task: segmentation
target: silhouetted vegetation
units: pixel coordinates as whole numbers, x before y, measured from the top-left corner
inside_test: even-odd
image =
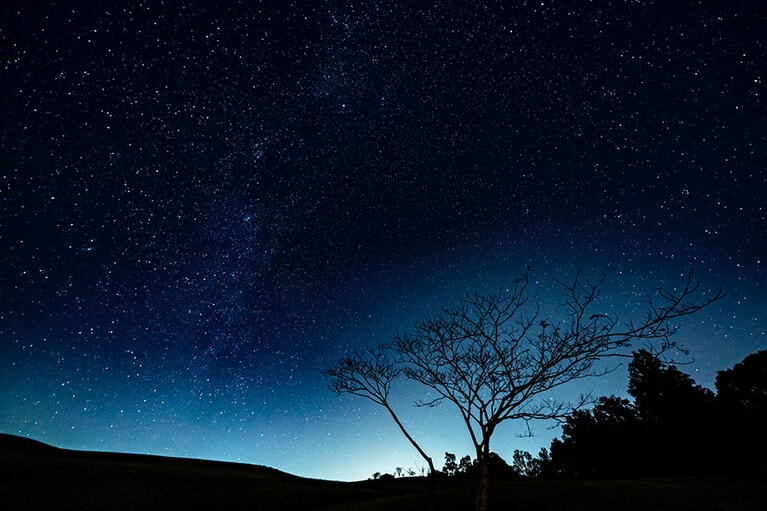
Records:
[[[717,390],[717,442],[722,450],[727,454],[729,458],[721,461],[730,461],[732,473],[749,474],[755,469],[767,474],[767,435],[765,435],[765,417],[767,417],[767,350],[762,350],[747,357],[730,369],[718,372],[715,385]]]
[[[629,370],[628,392],[632,400],[611,396],[600,397],[592,409],[575,411],[564,421],[562,438],[553,440],[550,451],[544,448],[535,457],[526,451],[514,450],[511,467],[493,452],[493,478],[509,480],[522,478],[537,479],[553,479],[557,478],[620,479],[659,477],[701,477],[764,476],[767,472],[767,441],[763,431],[763,421],[767,414],[767,350],[750,355],[732,368],[718,372],[716,382],[717,393],[697,385],[691,376],[646,350],[633,352]],[[455,454],[445,452],[444,476],[456,478],[478,478],[477,462],[466,455],[458,465]]]
[[[462,457],[459,462],[456,462],[456,455],[448,452],[445,452],[445,463],[442,472],[445,476],[450,477],[465,476],[469,474],[472,467],[472,461],[469,455]]]
[[[330,388],[338,394],[347,393],[364,397],[386,409],[404,435],[428,463],[432,474],[435,470],[431,458],[409,433],[392,408],[389,396],[393,379],[403,376],[420,384],[438,397],[421,402],[420,406],[434,406],[446,400],[456,407],[474,448],[480,476],[477,492],[477,510],[487,510],[491,465],[494,461],[490,447],[492,437],[502,423],[515,419],[540,420],[564,417],[586,402],[570,403],[541,398],[543,394],[578,379],[604,374],[603,360],[638,342],[644,342],[661,352],[674,345],[670,338],[677,332],[672,320],[696,313],[724,296],[721,290],[711,297],[701,297],[690,273],[685,284],[673,293],[659,291],[657,297],[649,301],[644,318],[623,320],[600,309],[598,303],[601,284],[585,282],[578,276],[570,283],[559,282],[563,293],[563,313],[561,317],[541,317],[540,308],[528,306],[529,271],[508,288],[484,295],[476,294],[465,299],[457,306],[417,322],[411,332],[395,334],[390,344],[344,357],[322,373],[331,379]]]
[[[541,478],[548,479],[553,477],[557,474],[553,471],[554,467],[551,461],[550,454],[546,448],[542,448],[539,452],[538,456],[534,458],[531,454],[525,451],[515,450],[513,456],[513,463],[512,467],[519,476],[527,478]]]
[[[614,397],[601,397],[592,410],[576,411],[563,424],[563,437],[552,442],[549,473],[567,477],[604,478],[634,478],[641,477],[754,475],[765,472],[765,442],[763,418],[767,416],[767,350],[748,357],[731,369],[719,372],[716,382],[717,394],[695,384],[693,379],[673,365],[664,364],[659,358],[644,350],[635,352],[629,368],[628,392],[634,401]]]
[[[477,459],[472,460],[469,455],[463,456],[457,464],[456,457],[453,453],[445,452],[445,463],[441,475],[444,477],[458,479],[477,479],[481,477],[481,467]],[[504,460],[501,456],[492,451],[487,458],[487,467],[490,477],[494,479],[517,479],[519,476],[518,472]]]

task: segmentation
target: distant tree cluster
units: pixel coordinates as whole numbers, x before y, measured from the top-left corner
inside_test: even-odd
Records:
[[[767,441],[763,430],[767,409],[767,350],[750,355],[731,369],[719,371],[716,380],[716,394],[696,384],[692,378],[673,365],[668,365],[645,350],[635,351],[629,369],[628,391],[634,402],[613,396],[600,398],[592,410],[574,411],[564,424],[562,438],[552,441],[550,459],[536,461],[550,475],[592,478],[724,475],[751,475],[766,472]],[[533,469],[528,475],[538,475]]]
[[[513,463],[512,467],[517,475],[522,477],[533,478],[552,478],[556,475],[554,471],[549,452],[546,448],[542,448],[536,458],[526,451],[515,450],[513,456]]]
[[[377,480],[390,480],[395,478],[410,477],[415,477],[420,475],[422,477],[425,475],[426,469],[422,468],[417,471],[411,468],[405,469],[401,467],[396,467],[394,474],[388,473],[375,472],[370,479]]]
[[[451,477],[465,475],[469,474],[472,467],[472,462],[471,457],[467,455],[463,457],[456,463],[456,455],[448,452],[445,452],[445,463],[442,472],[445,476]]]
[[[456,462],[456,454],[445,452],[445,463],[442,470],[441,475],[445,477],[475,479],[480,477],[481,468],[477,459],[473,460],[468,454]],[[487,463],[490,476],[494,478],[506,479],[511,478],[515,478],[519,476],[514,467],[508,465],[504,459],[495,452],[491,452],[487,459]]]

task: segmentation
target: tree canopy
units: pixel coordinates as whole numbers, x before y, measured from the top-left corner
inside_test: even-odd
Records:
[[[592,410],[576,411],[566,419],[562,429],[562,439],[555,439],[551,446],[551,462],[555,472],[562,476],[598,478],[611,477],[639,477],[755,474],[765,472],[765,459],[767,452],[762,420],[767,414],[767,402],[763,399],[767,392],[767,350],[749,356],[732,368],[718,373],[716,394],[696,384],[692,378],[673,365],[665,364],[656,356],[644,350],[635,351],[629,369],[628,391],[634,401],[614,397],[601,397]]]

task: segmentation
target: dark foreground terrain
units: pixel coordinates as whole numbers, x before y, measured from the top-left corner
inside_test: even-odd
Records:
[[[31,440],[0,434],[0,509],[11,511],[21,509],[140,510],[285,510],[306,509],[359,510],[425,510],[431,508],[423,479],[409,478],[386,481],[367,481],[351,483],[305,479],[261,466],[139,455],[84,452],[59,449]],[[767,482],[763,479],[665,479],[626,481],[533,481],[496,482],[491,491],[491,509],[540,510],[582,510],[605,509],[644,510],[763,510],[767,500]],[[436,509],[443,511],[473,509],[473,481],[441,481]]]

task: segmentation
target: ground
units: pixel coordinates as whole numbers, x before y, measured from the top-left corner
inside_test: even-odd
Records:
[[[4,473],[3,482],[2,508],[7,510],[69,508],[88,510],[191,510],[195,509],[242,510],[331,510],[335,511],[418,510],[429,509],[430,503],[425,481],[420,478],[404,478],[387,481],[340,482],[306,479],[261,466],[150,456],[69,451],[6,435],[0,435],[0,472]],[[761,510],[767,499],[767,481],[763,478],[678,479],[593,481],[495,481],[491,491],[491,509],[513,509],[522,511],[619,509],[626,510]],[[443,511],[473,509],[473,480],[444,480],[439,483],[436,509]]]

